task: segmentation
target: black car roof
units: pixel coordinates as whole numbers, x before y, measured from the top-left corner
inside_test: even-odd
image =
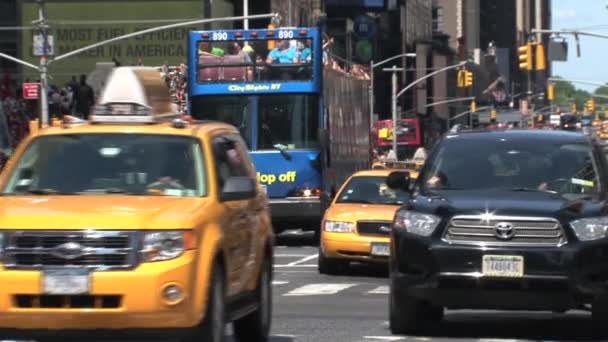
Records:
[[[589,137],[579,132],[572,132],[560,130],[545,130],[523,129],[505,129],[503,130],[479,131],[463,131],[455,133],[450,133],[446,134],[445,139],[448,139],[456,137],[460,140],[471,140],[475,141],[479,140],[514,139],[520,141],[531,140],[529,141],[539,140],[548,142],[551,141],[567,143],[574,143],[589,142]]]

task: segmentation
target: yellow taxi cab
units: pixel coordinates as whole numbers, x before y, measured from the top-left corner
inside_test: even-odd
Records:
[[[346,181],[333,200],[323,218],[318,260],[318,271],[323,274],[338,274],[346,268],[351,261],[375,263],[387,263],[389,254],[389,243],[392,220],[397,209],[410,197],[406,191],[390,190],[386,184],[386,178],[394,169],[359,171],[354,174]]]
[[[95,337],[136,338],[165,336],[190,341],[223,341],[226,323],[233,322],[236,341],[267,341],[271,321],[271,292],[273,241],[267,199],[256,179],[256,173],[246,146],[235,127],[222,123],[193,121],[177,115],[156,69],[123,67],[114,69],[100,101],[89,120],[67,120],[37,129],[22,143],[0,176],[0,284],[0,337],[20,339],[54,338],[76,335],[82,341]]]

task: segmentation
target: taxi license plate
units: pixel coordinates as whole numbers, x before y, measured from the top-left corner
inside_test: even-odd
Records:
[[[524,258],[521,256],[493,255],[484,255],[482,263],[482,272],[483,276],[494,277],[523,277],[524,273]]]
[[[371,246],[371,254],[374,256],[389,256],[390,254],[389,244],[387,243],[372,243]]]
[[[90,275],[88,270],[84,269],[48,269],[43,271],[43,290],[45,294],[58,295],[72,295],[89,293],[90,287]]]

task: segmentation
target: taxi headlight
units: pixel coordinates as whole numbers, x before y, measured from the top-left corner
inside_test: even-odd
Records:
[[[439,224],[441,220],[440,218],[434,215],[415,212],[407,210],[399,210],[395,215],[393,226],[394,229],[403,229],[410,233],[427,237],[433,233]]]
[[[350,222],[330,221],[325,221],[324,226],[324,230],[328,232],[343,233],[347,233],[354,232],[355,224]]]
[[[169,260],[174,259],[182,255],[187,249],[194,249],[195,240],[192,231],[176,230],[174,231],[151,231],[144,234],[141,253],[144,262],[149,262]]]
[[[595,217],[591,218],[585,218],[573,221],[570,224],[577,238],[581,241],[588,241],[595,240],[606,237],[606,234],[608,230],[608,217]]]

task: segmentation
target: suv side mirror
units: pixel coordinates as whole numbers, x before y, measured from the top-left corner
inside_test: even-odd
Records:
[[[411,180],[409,172],[405,171],[395,171],[390,173],[387,177],[386,181],[386,185],[391,189],[396,190],[401,190],[409,192],[409,188]]]
[[[255,179],[248,177],[230,177],[226,181],[222,190],[220,194],[220,201],[233,201],[251,199],[255,197],[257,192],[256,188],[257,184]]]

